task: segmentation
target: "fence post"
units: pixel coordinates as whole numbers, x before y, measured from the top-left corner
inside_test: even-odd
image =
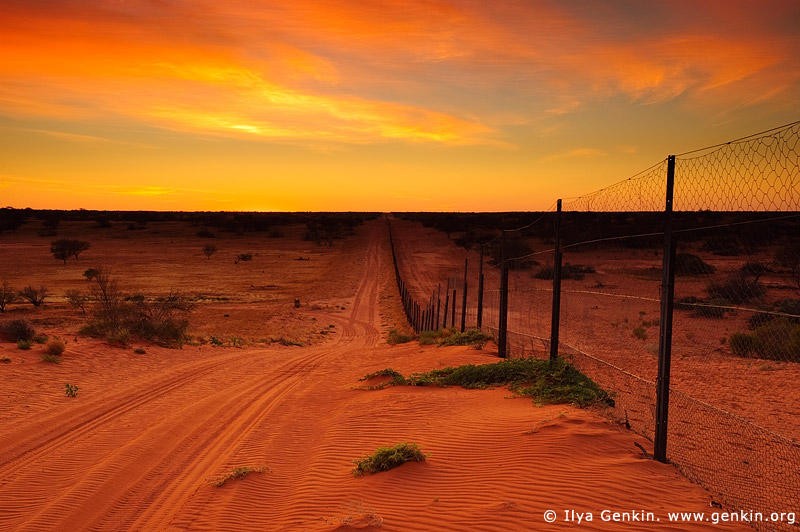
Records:
[[[666,463],[666,456],[670,378],[672,328],[674,293],[674,282],[675,272],[674,267],[676,248],[672,225],[673,219],[673,200],[675,165],[675,156],[671,154],[668,158],[665,212],[665,240],[662,273],[661,300],[660,333],[658,375],[656,382],[657,403],[656,408],[656,420],[654,444],[654,458],[661,462]]]
[[[466,324],[467,293],[468,288],[467,275],[468,262],[468,258],[465,258],[464,277],[462,299],[461,324],[460,329],[462,333],[465,332]]]
[[[438,283],[437,287],[436,296],[436,308],[435,325],[434,330],[438,330],[440,321],[440,313],[441,301],[440,297],[441,289],[441,283]]]
[[[501,232],[501,267],[500,290],[498,325],[498,356],[501,358],[506,358],[507,342],[507,329],[508,287],[508,266],[506,260],[506,231]]]
[[[448,309],[449,301],[450,293],[449,295],[450,287],[450,279],[448,276],[447,283],[445,294],[445,299],[444,310],[443,315],[442,328],[446,328],[447,326]]]
[[[452,301],[451,314],[452,312],[451,321],[451,327],[455,327],[456,319],[456,303],[457,291],[455,287],[456,279],[454,279],[454,287],[452,293]]]
[[[550,356],[550,361],[554,362],[558,357],[560,317],[561,277],[562,264],[561,241],[561,224],[562,200],[558,198],[555,222],[555,245],[553,275],[553,291],[552,300],[551,323]]]
[[[483,272],[484,252],[484,245],[481,243],[480,250],[479,272],[478,285],[477,314],[477,327],[480,331],[482,327],[483,301],[484,287],[484,276]]]

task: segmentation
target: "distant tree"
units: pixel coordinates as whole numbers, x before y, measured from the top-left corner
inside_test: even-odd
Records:
[[[92,281],[95,277],[101,273],[101,270],[96,268],[90,268],[86,270],[85,270],[83,274],[86,278],[88,281]]]
[[[217,252],[217,248],[216,245],[212,244],[207,244],[203,246],[202,250],[209,260],[212,255]]]
[[[51,252],[56,259],[61,260],[66,264],[67,260],[71,257],[77,259],[80,253],[90,248],[90,243],[82,240],[66,239],[61,239],[51,242]]]
[[[13,289],[7,282],[3,282],[0,288],[0,312],[5,312],[6,305],[15,301],[17,296],[16,292]]]
[[[24,299],[31,303],[33,306],[38,307],[43,303],[48,293],[47,287],[41,286],[39,288],[35,288],[31,285],[29,285],[19,292],[19,296]]]

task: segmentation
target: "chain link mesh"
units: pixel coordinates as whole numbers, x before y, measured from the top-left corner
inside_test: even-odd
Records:
[[[800,213],[800,122],[676,157],[672,220],[676,245],[672,343],[672,363],[667,458],[687,476],[715,492],[715,498],[734,510],[764,513],[796,511],[800,493],[800,405],[794,390],[800,378]],[[615,396],[613,412],[620,423],[650,439],[654,436],[657,374],[662,315],[660,307],[665,241],[668,158],[631,178],[592,193],[565,201],[561,216],[562,270],[559,353]],[[508,315],[508,356],[548,357],[550,346],[555,213],[550,212],[528,225],[506,233],[529,247],[505,257],[526,263],[509,274]],[[486,264],[482,328],[498,337],[500,299],[499,268]],[[757,530],[794,530],[789,523],[753,521]],[[470,300],[467,317],[477,317],[475,300]]]

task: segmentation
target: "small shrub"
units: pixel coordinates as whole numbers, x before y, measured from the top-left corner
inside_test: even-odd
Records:
[[[223,340],[222,340],[216,336],[211,335],[209,342],[213,346],[223,346],[224,344]]]
[[[7,323],[3,329],[5,335],[11,342],[28,341],[33,339],[35,335],[35,332],[32,326],[25,320],[21,319],[17,319]]]
[[[464,333],[456,333],[443,339],[439,342],[439,346],[469,345],[477,349],[482,349],[488,341],[492,340],[491,336],[477,329],[465,331]]]
[[[752,334],[757,342],[757,350],[761,358],[784,361],[800,362],[800,325],[793,323],[786,319],[780,317],[756,328]]]
[[[237,254],[237,258],[235,262],[237,265],[239,262],[243,262],[252,261],[253,255],[252,253],[248,252],[249,253],[245,253]]]
[[[211,256],[218,251],[217,246],[213,244],[207,244],[202,247],[202,251],[209,261]]]
[[[114,332],[112,332],[106,335],[106,340],[110,346],[119,347],[125,348],[129,345],[131,334],[129,330],[125,329],[121,329]]]
[[[83,273],[83,276],[86,277],[87,281],[91,281],[95,279],[97,276],[101,274],[101,270],[100,269],[92,268],[88,268],[90,269],[86,269]]]
[[[720,319],[725,317],[725,313],[729,311],[729,309],[724,307],[730,306],[731,302],[723,298],[715,298],[705,303],[701,303],[695,307],[692,316],[699,317]]]
[[[418,339],[420,345],[433,345],[437,343],[440,337],[439,331],[421,331],[419,337],[419,341]]]
[[[356,467],[352,470],[355,476],[361,476],[365,473],[377,473],[387,471],[410,461],[423,462],[426,460],[426,455],[421,450],[418,444],[404,442],[391,447],[380,447],[371,455],[352,461]]]
[[[756,352],[756,338],[746,333],[737,332],[730,335],[728,342],[732,351],[737,356],[742,357],[746,357]]]
[[[57,355],[55,355],[47,354],[46,352],[42,352],[40,356],[40,357],[42,361],[56,364],[60,364],[61,362],[61,357]]]
[[[689,253],[678,253],[675,257],[674,268],[675,266],[675,275],[680,276],[688,276],[708,274],[714,273],[716,269],[713,265],[706,263],[702,258],[697,255]]]
[[[47,335],[43,334],[39,334],[35,336],[34,335],[33,341],[38,344],[41,345],[45,344],[48,340],[49,338]]]
[[[61,339],[53,338],[47,342],[45,349],[45,353],[55,356],[59,356],[63,354],[65,350],[65,344]]]
[[[65,390],[66,396],[71,397],[76,397],[80,388],[76,385],[71,384],[66,382],[65,386]]]
[[[738,271],[744,276],[748,276],[753,277],[756,281],[762,276],[768,272],[768,270],[766,266],[758,262],[747,261]]]
[[[224,475],[210,481],[215,487],[222,487],[227,481],[241,479],[252,473],[262,473],[270,469],[266,467],[241,466],[233,468],[231,473]]]
[[[32,346],[32,341],[28,340],[21,340],[17,342],[17,344],[18,348],[22,350],[29,350]]]
[[[391,377],[391,380],[384,382],[380,384],[366,387],[369,389],[382,389],[389,386],[401,385],[406,384],[406,380],[402,374],[390,368],[389,368],[372,373],[366,375],[359,380],[361,382],[380,377]]]
[[[47,287],[42,286],[35,288],[31,285],[29,285],[19,292],[20,297],[31,303],[34,307],[38,307],[42,305],[48,293]]]
[[[295,341],[290,340],[284,337],[279,338],[270,340],[271,343],[278,343],[283,346],[290,347],[302,347],[302,344]]]
[[[757,279],[751,279],[744,275],[740,274],[734,274],[725,281],[721,283],[712,282],[707,287],[707,293],[711,299],[724,299],[732,303],[737,304],[745,303],[760,297],[764,294],[763,286],[759,283]]]
[[[643,341],[647,339],[647,332],[645,327],[641,326],[634,328],[632,332],[634,337],[635,337]]]
[[[413,338],[409,335],[400,333],[397,330],[393,329],[388,332],[387,343],[390,345],[394,345],[399,344],[406,343],[410,342]]]
[[[136,348],[135,350],[134,348],[134,353],[137,354],[146,354],[146,350],[142,348]]]

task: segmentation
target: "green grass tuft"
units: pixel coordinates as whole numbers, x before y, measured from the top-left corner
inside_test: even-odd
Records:
[[[393,329],[389,331],[387,338],[387,344],[392,345],[406,343],[410,342],[413,338],[411,335],[399,333],[397,330]]]
[[[597,404],[613,404],[611,397],[595,383],[561,358],[554,362],[530,358],[501,360],[495,363],[442,368],[405,377],[392,369],[387,369],[364,376],[362,381],[379,376],[391,376],[392,380],[370,388],[377,389],[398,385],[421,386],[461,386],[468,389],[481,389],[506,385],[516,394],[531,397],[539,404],[574,404],[581,407]]]
[[[210,481],[215,487],[220,487],[230,480],[236,480],[241,479],[251,473],[262,473],[270,469],[266,467],[241,466],[233,468],[231,472]]]
[[[418,444],[404,442],[391,447],[380,447],[371,455],[352,461],[356,466],[353,470],[354,476],[361,476],[365,473],[377,473],[387,471],[410,461],[422,462],[426,460],[427,455],[422,452]]]

